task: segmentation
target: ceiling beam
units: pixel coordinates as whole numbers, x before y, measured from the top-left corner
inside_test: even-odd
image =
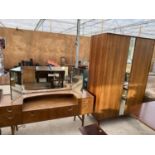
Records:
[[[59,19],[61,20],[53,19],[48,19],[46,20],[58,23],[66,24],[75,25],[75,23],[73,22],[71,22],[63,20]]]
[[[90,25],[85,25],[87,26],[84,25],[86,24],[89,22],[95,21],[97,19],[93,19],[89,20],[85,22],[84,22],[80,25],[82,29],[82,26],[86,26],[84,27],[86,28],[87,27],[92,27],[98,24],[102,24],[103,22],[103,20],[102,20],[98,22],[96,22]],[[66,30],[62,32],[59,33],[62,33],[67,32],[72,30],[77,27],[75,26],[70,28],[69,28]],[[105,19],[104,22],[112,20],[113,19]]]
[[[40,19],[36,25],[34,29],[34,31],[38,30],[42,24],[43,24],[46,19]]]
[[[59,33],[62,33],[67,32],[73,29],[76,29],[77,27],[77,25],[74,26],[69,28]],[[89,22],[91,22],[95,20],[96,19],[92,19],[90,20],[89,20],[80,24],[80,26],[82,26]]]

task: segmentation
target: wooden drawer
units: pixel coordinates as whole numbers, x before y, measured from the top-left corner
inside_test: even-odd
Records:
[[[21,114],[7,114],[3,115],[0,115],[0,127],[3,127],[8,126],[21,124],[22,122]]]
[[[76,106],[70,106],[55,108],[43,110],[29,111],[27,111],[23,112],[23,123],[30,123],[35,122],[48,120],[53,119],[65,117],[73,116],[77,114],[78,109],[78,105],[74,105]]]
[[[49,110],[49,119],[53,119],[58,118],[67,117],[76,115],[78,111],[78,105],[72,105],[74,106],[69,106],[56,108],[52,109]]]
[[[22,111],[21,106],[17,105],[13,105],[15,106],[10,106],[0,107],[0,117],[1,115],[14,114],[21,113]]]
[[[93,113],[93,109],[94,103],[93,98],[87,98],[79,100],[79,114],[84,114]]]
[[[48,120],[48,110],[37,110],[35,111],[29,111],[23,112],[23,116],[22,114],[23,119],[23,123],[29,123],[41,121]]]

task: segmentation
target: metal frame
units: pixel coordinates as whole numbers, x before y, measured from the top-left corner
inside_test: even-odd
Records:
[[[38,23],[36,25],[34,29],[34,31],[38,30],[44,22],[46,20],[44,19],[40,19]]]
[[[154,19],[147,19],[149,20],[141,19],[133,19],[135,20],[129,19],[125,19],[127,20],[121,19],[81,19],[80,27],[81,31],[81,35],[88,36],[89,36],[102,33],[111,32],[115,33],[133,35],[138,36],[142,36],[146,37],[155,38],[155,23],[154,25],[155,21]],[[30,29],[31,29],[32,26],[32,30],[37,31],[41,30],[41,25],[42,27],[42,31],[57,33],[76,35],[76,21],[75,19],[71,20],[63,19],[38,19],[36,25],[33,27],[34,26],[29,24],[30,20],[23,19],[23,20],[14,20],[14,22],[12,25],[13,19],[10,20],[10,25],[8,19],[0,19],[0,26],[2,27],[6,27],[10,26],[15,28],[18,27],[19,29],[23,29],[23,27]],[[52,27],[50,23],[50,21],[52,23]],[[21,25],[20,26],[20,21],[21,21]],[[16,24],[17,21],[17,26]]]
[[[112,32],[116,30],[120,30],[121,28],[121,32],[122,30],[124,34],[125,33],[124,29],[127,29],[132,27],[134,30],[133,26],[134,27],[142,25],[146,25],[150,23],[155,23],[155,22],[154,18],[153,20],[149,20],[141,22],[133,23],[121,26],[117,26],[112,28],[106,29],[105,28],[104,33],[107,32]],[[97,31],[93,33],[98,34],[101,33],[99,32],[101,31]],[[90,33],[85,34],[88,35],[90,35]]]
[[[80,19],[78,19],[77,22],[77,30],[76,41],[75,46],[76,44],[76,57],[75,68],[78,68],[79,55],[80,41]]]
[[[74,29],[76,29],[76,25],[74,26],[69,28],[65,30],[60,32],[60,33],[64,33]],[[95,20],[96,19],[93,19],[89,20],[80,24],[80,26],[84,26],[86,24]]]

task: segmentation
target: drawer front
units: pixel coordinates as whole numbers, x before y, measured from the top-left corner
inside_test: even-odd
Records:
[[[0,127],[10,126],[13,125],[17,125],[22,123],[22,119],[21,114],[4,114],[6,115],[1,115],[0,118]]]
[[[21,106],[17,105],[12,106],[0,107],[0,116],[3,115],[10,114],[14,114],[21,113],[22,109]]]
[[[23,123],[29,123],[41,121],[48,120],[48,110],[39,110],[35,111],[31,111],[23,112],[22,116],[23,120]]]
[[[42,110],[32,111],[23,112],[22,119],[23,117],[23,124],[25,123],[29,123],[43,121],[53,119],[65,117],[73,116],[77,114],[78,109],[78,105],[74,105],[74,106],[61,107],[57,108]]]
[[[49,119],[61,118],[66,117],[73,116],[77,114],[78,110],[78,105],[72,105],[74,106],[69,106],[56,108],[52,109],[49,110]]]
[[[79,101],[79,114],[84,114],[93,113],[93,109],[94,103],[93,98],[85,98],[87,99],[83,99]]]

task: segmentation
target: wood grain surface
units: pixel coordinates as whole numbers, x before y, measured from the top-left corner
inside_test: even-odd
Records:
[[[95,116],[100,119],[111,117],[118,115],[119,108],[122,91],[122,84],[124,80],[126,67],[128,51],[129,47],[130,37],[126,36],[117,35],[111,34],[100,34],[102,35],[97,35],[92,37],[91,44],[92,42],[90,57],[89,81],[89,83],[88,90],[96,96],[95,109]],[[101,117],[99,118],[99,114]]]

